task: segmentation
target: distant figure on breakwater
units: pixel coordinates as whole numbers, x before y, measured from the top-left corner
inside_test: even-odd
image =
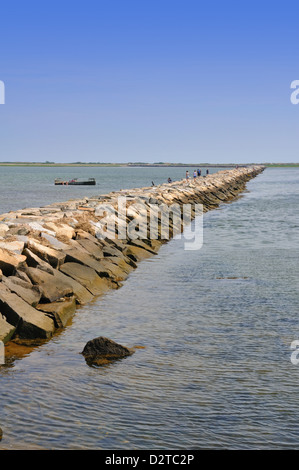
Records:
[[[170,177],[168,179],[168,183],[171,183],[172,181]]]
[[[188,183],[189,177],[189,172],[187,169],[186,174],[186,180]]]
[[[210,174],[209,173],[209,169],[206,170],[206,175]]]
[[[199,169],[197,169],[197,176],[199,176],[200,178],[201,174],[201,170]]]
[[[197,172],[195,169],[193,173],[193,177],[195,180],[197,176]]]
[[[152,186],[155,186],[154,182],[152,180]]]

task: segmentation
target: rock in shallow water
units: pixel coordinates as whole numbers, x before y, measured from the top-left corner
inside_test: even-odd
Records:
[[[130,348],[121,345],[108,338],[104,337],[97,337],[87,342],[82,352],[82,354],[85,358],[87,362],[96,363],[104,359],[109,360],[113,360],[121,358],[132,355],[134,351]]]

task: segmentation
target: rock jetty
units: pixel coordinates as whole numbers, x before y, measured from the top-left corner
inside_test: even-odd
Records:
[[[149,187],[112,193],[54,204],[38,208],[29,208],[0,215],[0,339],[4,344],[16,338],[28,340],[48,339],[58,330],[65,327],[79,305],[85,304],[110,289],[117,289],[136,267],[138,262],[157,253],[162,243],[167,241],[162,235],[163,222],[159,211],[159,207],[181,207],[185,204],[192,205],[192,217],[196,216],[194,210],[195,204],[202,204],[204,212],[217,207],[222,203],[232,200],[245,189],[246,182],[265,170],[261,165],[222,171],[207,176]],[[158,235],[155,239],[148,236],[133,237],[124,230],[129,223],[137,225],[141,212],[145,208],[152,210],[158,222]],[[125,201],[125,215],[119,216],[119,198]],[[173,226],[173,217],[169,221],[171,237]]]

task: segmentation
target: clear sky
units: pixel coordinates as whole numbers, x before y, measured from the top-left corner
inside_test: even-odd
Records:
[[[185,163],[299,162],[299,105],[290,103],[291,81],[299,79],[299,1],[161,0],[26,0],[0,1],[0,79],[5,85],[5,104],[0,104],[0,161],[109,162],[180,162]]]

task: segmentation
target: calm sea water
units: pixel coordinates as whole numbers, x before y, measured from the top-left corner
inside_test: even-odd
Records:
[[[162,247],[158,255],[139,264],[121,289],[109,293],[77,311],[71,323],[62,333],[24,357],[0,369],[1,414],[0,423],[3,433],[0,449],[197,449],[299,449],[299,400],[298,396],[299,366],[291,362],[291,341],[299,339],[298,248],[299,169],[268,169],[249,183],[241,198],[204,215],[204,245],[199,251],[185,251],[183,239],[174,239]],[[88,340],[101,334],[128,346],[141,345],[132,356],[99,368],[88,366],[80,353]]]
[[[59,167],[10,167],[0,166],[0,213],[31,207],[38,207],[56,202],[63,202],[67,200],[93,196],[123,189],[151,186],[152,180],[156,185],[166,183],[169,177],[174,181],[184,178],[188,169],[191,177],[195,167],[170,167],[166,168],[148,167]],[[67,181],[73,178],[82,178],[95,177],[97,186],[54,186],[54,179],[59,178]],[[220,170],[216,168],[209,168],[210,174]],[[204,167],[201,174],[205,174],[206,168]]]

